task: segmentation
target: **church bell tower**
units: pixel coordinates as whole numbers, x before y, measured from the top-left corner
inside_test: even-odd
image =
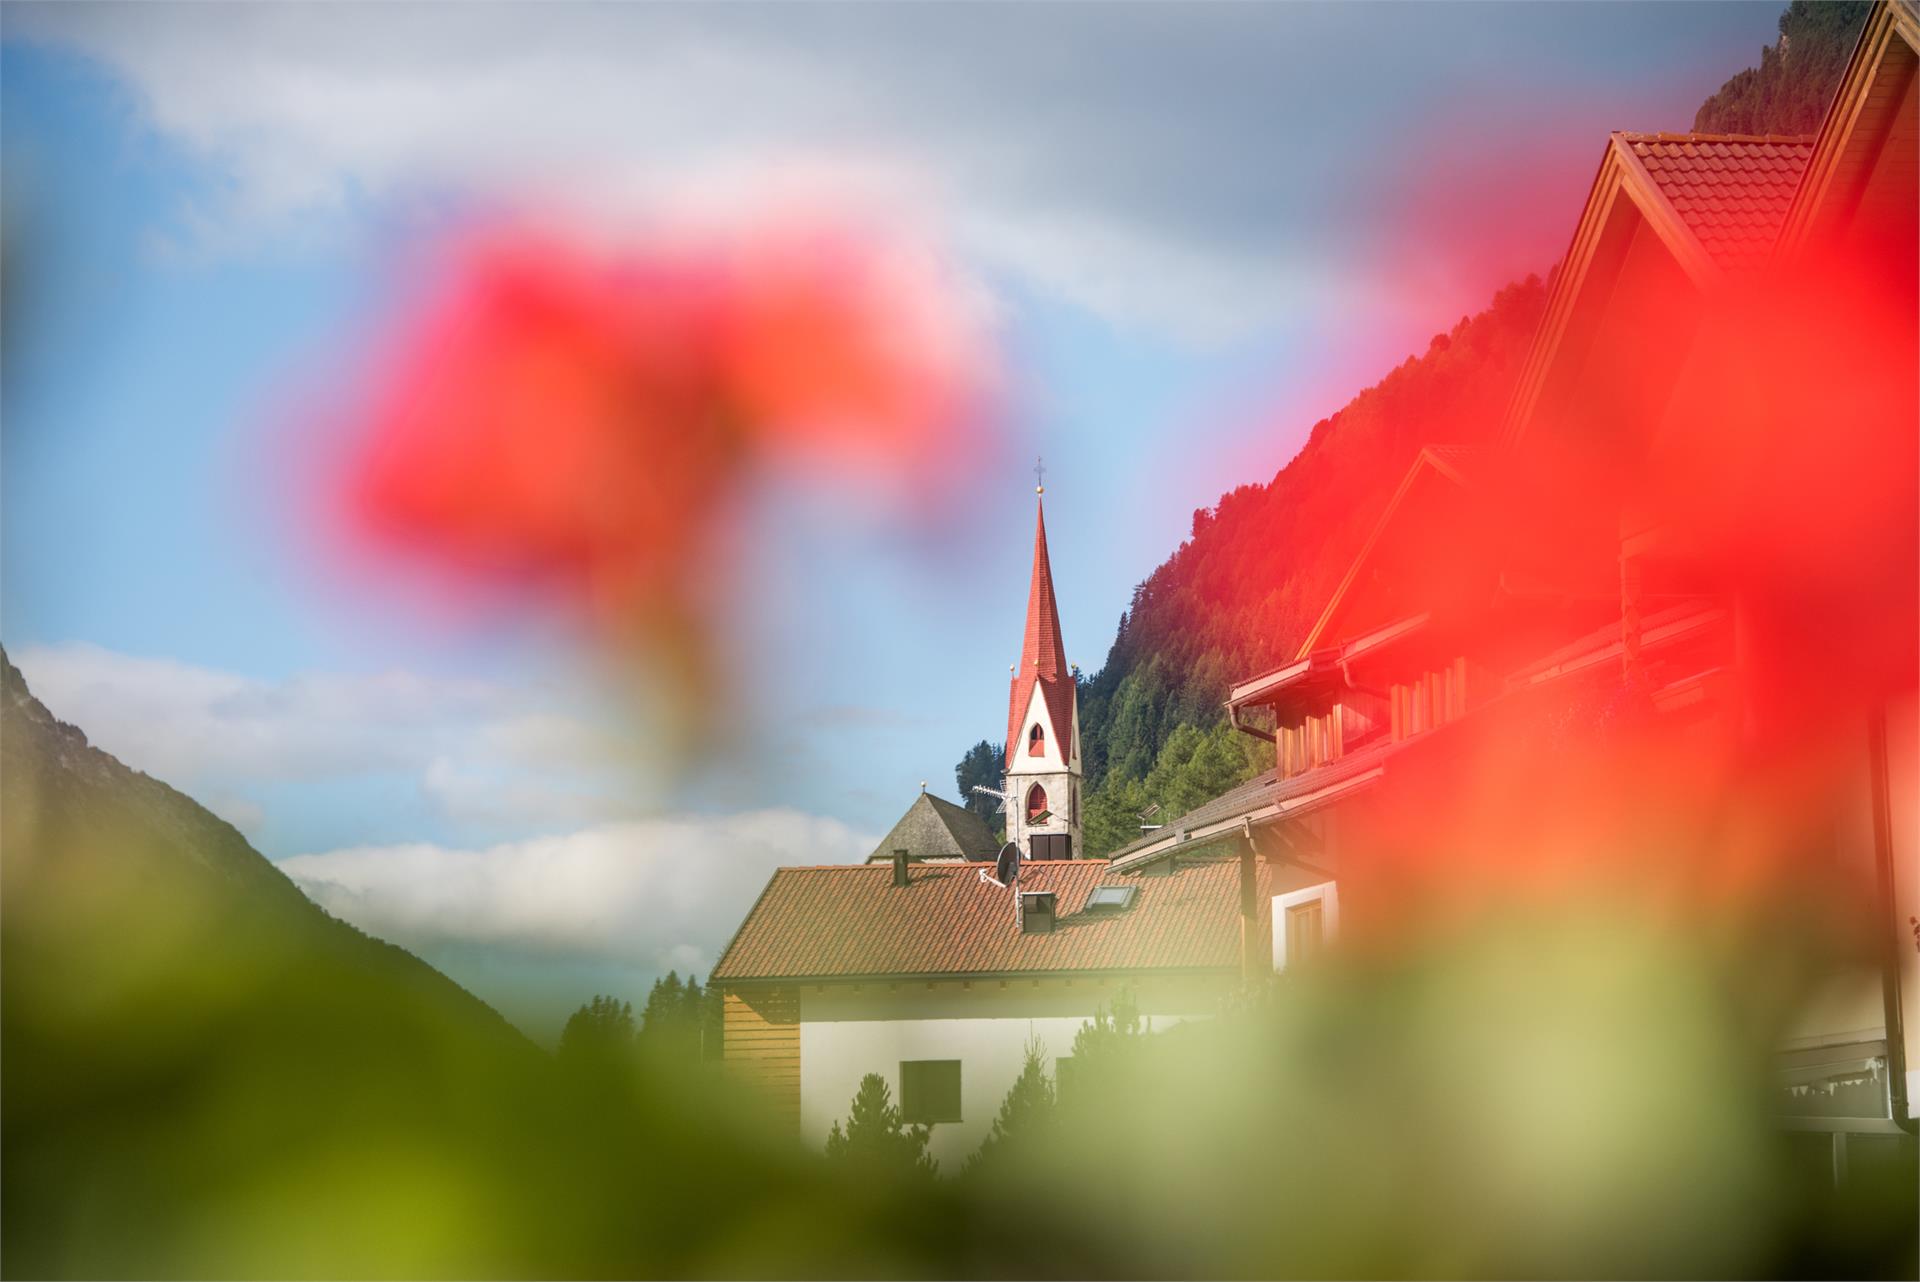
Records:
[[[1007,836],[1028,859],[1068,859],[1082,856],[1081,801],[1082,771],[1076,678],[1065,659],[1047,549],[1043,504],[1044,485],[1036,485],[1036,532],[1022,655],[1012,674],[1005,765]]]

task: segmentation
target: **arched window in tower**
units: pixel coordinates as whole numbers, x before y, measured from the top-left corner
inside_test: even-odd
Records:
[[[1027,795],[1026,804],[1028,822],[1035,822],[1048,811],[1048,802],[1047,795],[1042,785],[1036,783],[1030,789]]]
[[[1037,721],[1030,729],[1028,740],[1028,751],[1030,756],[1045,756],[1046,740],[1045,733],[1041,725]]]

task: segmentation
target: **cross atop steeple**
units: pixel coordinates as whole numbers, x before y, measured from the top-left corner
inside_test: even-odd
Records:
[[[1035,472],[1036,480],[1036,494],[1044,495],[1044,465],[1043,460],[1040,456],[1036,456]]]

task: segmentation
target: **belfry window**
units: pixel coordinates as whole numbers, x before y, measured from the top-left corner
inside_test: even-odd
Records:
[[[1042,726],[1037,722],[1031,727],[1028,738],[1028,751],[1030,756],[1044,756],[1046,748],[1046,737]]]
[[[1026,804],[1028,821],[1033,823],[1048,813],[1048,801],[1046,792],[1040,784],[1034,784],[1027,794]]]

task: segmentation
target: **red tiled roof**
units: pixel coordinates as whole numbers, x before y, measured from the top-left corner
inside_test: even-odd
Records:
[[[1023,725],[1036,683],[1041,689],[1063,761],[1070,757],[1072,749],[1072,720],[1076,686],[1066,661],[1052,582],[1044,524],[1043,504],[1037,504],[1034,556],[1022,656],[1011,686],[1005,764],[1010,768],[1021,745]]]
[[[1621,133],[1616,136],[1632,153],[1716,265],[1728,269],[1747,267],[1770,254],[1813,147],[1812,137],[1654,133]]]
[[[1190,864],[1164,877],[1116,876],[1102,860],[1032,862],[1023,867],[1022,890],[1052,890],[1058,895],[1056,930],[1047,934],[1023,934],[1016,919],[1010,891],[979,880],[985,864],[915,865],[910,885],[894,886],[891,867],[885,864],[778,869],[711,974],[722,981],[1239,967],[1240,943],[1238,861]],[[1089,892],[1103,883],[1137,887],[1133,905],[1121,912],[1083,912]]]

